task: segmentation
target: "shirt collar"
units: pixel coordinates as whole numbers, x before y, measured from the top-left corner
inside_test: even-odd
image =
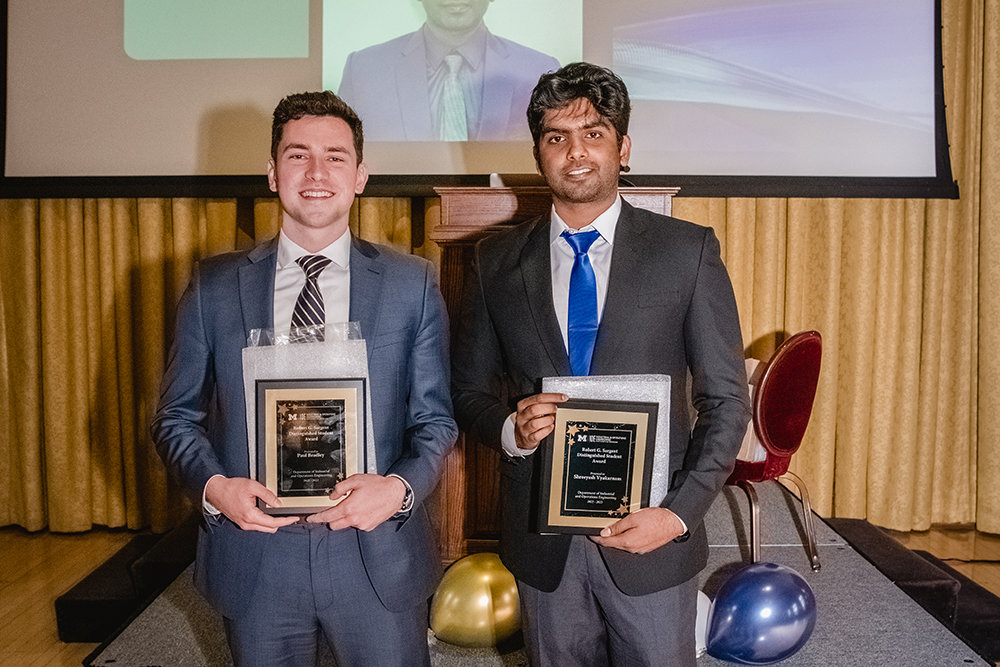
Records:
[[[341,269],[349,268],[351,230],[348,230],[335,241],[318,252],[311,253],[300,247],[289,238],[282,229],[279,233],[277,260],[277,268],[282,269],[294,264],[299,257],[306,255],[322,255],[328,258]]]
[[[488,33],[485,24],[481,23],[463,44],[454,48],[447,46],[439,40],[425,22],[421,29],[425,44],[428,69],[432,73],[442,65],[445,56],[451,53],[457,53],[461,55],[469,67],[473,70],[478,70],[484,61]]]
[[[608,244],[613,245],[617,223],[622,209],[622,201],[619,195],[612,205],[598,216],[593,222],[578,231],[584,231],[596,229]],[[555,243],[565,230],[576,231],[571,229],[559,216],[553,206],[551,210],[550,225],[550,243]]]

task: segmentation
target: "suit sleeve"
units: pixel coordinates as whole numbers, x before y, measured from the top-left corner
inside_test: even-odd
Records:
[[[199,268],[196,264],[191,280],[178,305],[175,330],[162,383],[159,403],[151,425],[151,432],[157,451],[171,472],[175,474],[184,488],[201,502],[201,494],[209,478],[225,472],[208,438],[209,407],[214,393],[215,383],[210,346],[207,339],[201,297]]]
[[[457,428],[452,417],[452,406],[449,391],[449,347],[448,322],[444,302],[434,274],[433,267],[428,263],[425,269],[421,311],[414,342],[409,355],[407,376],[409,380],[406,414],[405,447],[406,454],[394,463],[387,472],[403,477],[413,490],[415,503],[422,503],[435,487],[444,465],[445,458],[457,439]]]
[[[487,307],[478,245],[472,268],[466,284],[456,336],[455,348],[452,360],[452,397],[454,402],[456,418],[461,429],[477,441],[502,451],[500,441],[502,426],[512,411],[502,399],[504,388],[503,358],[498,338]]]
[[[719,243],[711,229],[707,229],[701,250],[701,255],[691,302],[684,323],[684,345],[692,380],[691,395],[696,417],[683,467],[679,472],[664,504],[678,515],[690,528],[700,523],[731,472],[750,416],[750,412],[741,333],[735,297],[727,271],[721,259]]]

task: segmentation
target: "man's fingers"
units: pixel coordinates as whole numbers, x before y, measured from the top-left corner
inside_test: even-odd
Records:
[[[276,532],[279,528],[298,522],[298,516],[275,516],[266,514],[257,508],[248,512],[238,524],[243,530],[252,530],[271,533]]]
[[[401,505],[405,492],[405,484],[397,478],[373,474],[356,474],[339,483],[334,489],[331,496],[337,502],[336,506],[310,516],[306,520],[311,523],[327,523],[332,530],[352,527],[365,531],[370,531],[394,514]]]
[[[274,492],[261,485],[260,489],[256,489],[256,493],[257,497],[264,501],[269,507],[281,507],[281,500]]]
[[[333,521],[335,517],[335,508],[329,508],[306,517],[306,521],[309,523],[329,523]]]
[[[246,478],[227,478],[220,475],[212,478],[206,485],[206,498],[211,505],[226,516],[242,529],[273,533],[281,527],[294,523],[299,519],[295,516],[276,516],[265,513],[257,505],[258,499],[273,507],[281,506],[281,502],[275,494],[257,481]]]
[[[541,442],[546,437],[551,433],[554,427],[554,421],[537,428],[533,428],[530,426],[522,425],[517,428],[515,433],[516,443],[520,449],[535,449]]]
[[[635,553],[646,553],[666,544],[682,532],[679,518],[668,509],[657,507],[647,507],[636,511],[603,529],[600,535],[591,539],[602,546],[616,548]]]
[[[521,424],[521,431],[526,437],[542,431],[546,432],[535,439],[540,440],[553,429],[555,421],[554,416],[547,415],[527,420]]]
[[[533,449],[554,430],[555,414],[558,404],[568,399],[567,395],[560,393],[540,393],[525,398],[518,402],[515,424],[515,435],[518,447],[522,449]]]
[[[629,529],[634,521],[633,514],[630,514],[602,529],[600,536],[603,537],[612,537],[621,535],[624,532]]]
[[[522,409],[526,409],[541,404],[556,404],[567,401],[569,398],[565,393],[541,393],[532,395],[520,400],[517,407],[519,413]]]

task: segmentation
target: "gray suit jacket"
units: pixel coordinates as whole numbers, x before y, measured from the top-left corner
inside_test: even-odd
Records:
[[[670,422],[670,488],[663,505],[678,514],[692,532],[689,541],[667,544],[644,556],[602,547],[602,555],[617,586],[628,595],[646,594],[684,582],[705,566],[708,552],[702,519],[730,472],[750,415],[739,320],[730,280],[720,257],[719,244],[711,229],[634,208],[625,202],[616,230],[607,294],[594,351],[591,375],[665,373],[672,379]],[[453,355],[453,399],[459,426],[482,443],[499,448],[501,427],[520,399],[539,391],[542,377],[571,375],[569,362],[552,302],[548,228],[550,218],[546,215],[483,240],[476,248],[474,272],[465,298]],[[539,456],[503,460],[501,557],[517,578],[541,590],[554,591],[561,578],[569,545],[569,536],[542,536],[533,532]],[[692,404],[698,416],[692,425],[690,408]]]
[[[427,81],[425,44],[421,32],[417,31],[350,54],[345,64],[339,95],[353,107],[363,121],[366,139],[373,141],[436,141],[438,137],[433,124]],[[541,74],[559,68],[559,63],[555,58],[503,38],[488,33],[481,118],[469,130],[469,139],[479,141],[528,139],[526,111],[531,92]]]
[[[448,323],[433,268],[427,261],[353,238],[351,252],[350,320],[359,322],[367,347],[376,456],[380,473],[397,473],[409,482],[415,495],[415,508],[405,522],[388,521],[370,532],[356,531],[369,580],[384,605],[393,611],[411,607],[432,594],[440,573],[439,556],[423,502],[437,482],[446,455],[457,436],[448,393]],[[205,485],[210,476],[248,477],[249,469],[241,352],[252,328],[272,328],[276,239],[249,250],[212,257],[199,263],[178,306],[175,334],[162,384],[160,402],[151,427],[157,450],[170,469],[199,502]],[[246,607],[255,588],[256,572],[268,534],[241,530],[227,519],[207,521],[199,539],[195,581],[206,596],[225,616],[235,617]]]

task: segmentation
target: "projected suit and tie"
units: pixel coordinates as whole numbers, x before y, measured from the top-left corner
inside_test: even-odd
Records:
[[[419,30],[349,54],[345,65],[338,94],[354,107],[364,122],[366,137],[374,141],[503,141],[529,138],[524,119],[530,93],[541,74],[559,68],[559,62],[553,57],[491,33],[482,20],[491,0],[422,0],[427,19]]]

